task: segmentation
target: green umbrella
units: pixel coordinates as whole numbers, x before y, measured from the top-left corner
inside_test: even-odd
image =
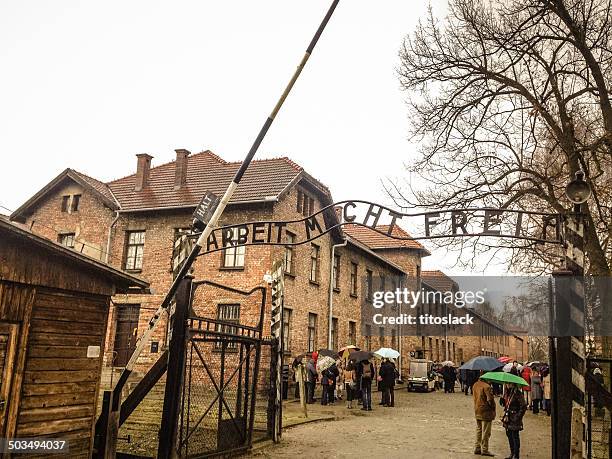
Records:
[[[513,374],[504,372],[487,372],[479,378],[483,380],[495,382],[499,383],[516,384],[522,386],[529,386],[529,384],[522,378]]]

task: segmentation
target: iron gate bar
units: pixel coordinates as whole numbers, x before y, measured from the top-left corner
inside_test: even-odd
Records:
[[[192,343],[192,349],[195,349],[208,375],[216,390],[217,394],[208,407],[198,420],[192,430],[187,432],[187,436],[181,443],[186,443],[195,430],[210,411],[219,398],[221,399],[219,413],[221,413],[221,401],[227,410],[234,425],[241,435],[241,439],[245,440],[224,398],[221,394],[227,387],[244,362],[244,359],[234,371],[231,376],[227,381],[225,385],[222,385],[222,389],[217,385],[211,372],[196,344],[197,343]],[[222,364],[223,366],[223,359]]]
[[[250,367],[251,343],[245,343],[246,350],[245,361],[246,370],[245,375],[245,397],[243,409],[243,418],[246,422],[246,417],[248,412],[249,392],[248,388],[249,388]],[[247,440],[249,437],[249,429],[247,429]],[[255,374],[254,380],[257,381],[257,374]],[[250,444],[250,440],[248,440],[247,443]],[[253,394],[253,398],[255,398],[255,394]]]
[[[225,372],[225,352],[227,347],[227,343],[224,339],[221,343],[221,354],[220,363],[221,361],[220,369],[219,384],[222,388],[220,393],[216,385],[213,380],[213,384],[219,395],[218,418],[218,430],[220,429],[223,418],[223,406],[225,406],[235,427],[238,432],[240,432],[240,429],[233,417],[231,411],[227,405],[225,398],[224,374]],[[205,369],[208,371],[206,363],[204,365]],[[242,440],[242,435],[240,435]],[[219,432],[216,434],[219,435]],[[229,379],[228,382],[229,385]]]
[[[182,406],[181,409],[181,418],[179,434],[179,442],[183,437],[183,428],[185,421],[185,396],[186,388],[188,388],[187,395],[187,433],[189,430],[190,415],[191,401],[191,390],[192,376],[191,365],[193,361],[193,346],[190,350],[189,361],[189,366],[190,370],[188,376],[188,382],[183,384]],[[185,456],[188,456],[188,446],[186,443],[185,448]],[[182,447],[182,441],[178,447],[179,454]],[[185,375],[187,372],[187,364],[184,369]]]

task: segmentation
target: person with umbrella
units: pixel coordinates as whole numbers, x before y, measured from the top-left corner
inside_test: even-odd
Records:
[[[307,398],[307,403],[311,404],[315,402],[314,396],[315,388],[316,383],[318,379],[318,374],[316,368],[316,360],[318,356],[317,352],[313,352],[312,355],[307,364],[306,371],[307,369],[307,387],[308,391]]]
[[[518,459],[520,454],[520,442],[519,433],[523,428],[522,420],[527,408],[527,404],[522,394],[521,388],[529,385],[523,378],[508,372],[487,372],[479,378],[483,381],[493,381],[499,383],[503,383],[505,388],[503,397],[500,400],[500,405],[504,407],[504,413],[502,417],[502,424],[505,428],[509,443],[511,454],[507,459]]]
[[[530,381],[531,387],[531,396],[532,404],[531,408],[533,414],[538,414],[543,396],[543,390],[541,378],[539,371],[533,369]]]
[[[520,376],[519,367],[518,363],[516,360],[512,362],[512,365],[509,371],[512,375],[513,374],[517,376]]]
[[[371,396],[371,388],[372,380],[375,374],[374,367],[372,363],[368,359],[360,361],[356,364],[358,380],[359,378],[362,394],[362,410],[372,411]]]
[[[357,379],[355,371],[355,367],[353,363],[349,362],[343,367],[343,377],[344,381],[347,404],[348,409],[353,409],[353,401],[355,392],[357,387],[356,380]]]
[[[502,417],[502,424],[505,429],[509,444],[511,455],[505,459],[520,459],[520,431],[523,430],[523,418],[527,408],[527,404],[520,389],[517,384],[507,384],[504,396],[500,399],[500,403],[504,408],[504,413]]]
[[[396,372],[395,367],[389,358],[385,358],[381,364],[379,372],[381,379],[383,394],[383,401],[382,405],[386,407],[390,407],[394,406],[394,394],[395,376]]]
[[[443,363],[442,371],[442,375],[444,380],[444,389],[445,393],[454,393],[454,388],[457,375],[453,362],[448,361]]]
[[[330,404],[333,405],[335,400],[334,393],[335,388],[336,384],[336,378],[338,374],[338,370],[335,364],[325,369],[321,372],[322,395],[321,405],[326,405]]]
[[[495,402],[493,392],[490,384],[481,378],[472,386],[472,391],[474,402],[475,417],[477,426],[476,433],[476,438],[474,454],[486,456],[495,456],[489,450],[489,440],[491,433],[492,422],[495,418]],[[481,370],[482,375],[485,370]]]

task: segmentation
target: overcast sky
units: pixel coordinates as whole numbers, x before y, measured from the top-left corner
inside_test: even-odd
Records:
[[[135,154],[145,152],[154,156],[153,166],[174,159],[174,148],[186,148],[193,152],[209,149],[228,160],[242,159],[293,72],[331,0],[139,1],[9,1],[0,2],[0,129],[1,172],[0,205],[13,210],[67,166],[105,181],[135,172]],[[388,204],[379,181],[402,174],[403,165],[416,155],[416,145],[409,143],[407,112],[396,74],[400,43],[427,11],[426,1],[388,0],[383,1],[343,0],[338,7],[307,66],[260,149],[257,158],[288,156],[331,188],[336,201],[354,197]],[[440,267],[452,272],[452,258],[440,253],[426,259],[425,269]],[[434,10],[444,14],[445,0],[433,1]]]

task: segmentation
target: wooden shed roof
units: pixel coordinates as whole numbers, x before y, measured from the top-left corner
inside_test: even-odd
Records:
[[[71,266],[86,270],[97,275],[114,284],[117,292],[126,292],[131,289],[138,289],[144,291],[149,290],[149,283],[143,280],[119,270],[97,260],[45,238],[36,235],[31,232],[23,225],[14,223],[10,221],[4,216],[0,216],[0,240],[2,244],[9,244],[16,239],[26,243],[35,250],[40,250],[46,255],[51,255],[57,258],[65,260]],[[12,280],[5,266],[0,272],[0,279]]]

